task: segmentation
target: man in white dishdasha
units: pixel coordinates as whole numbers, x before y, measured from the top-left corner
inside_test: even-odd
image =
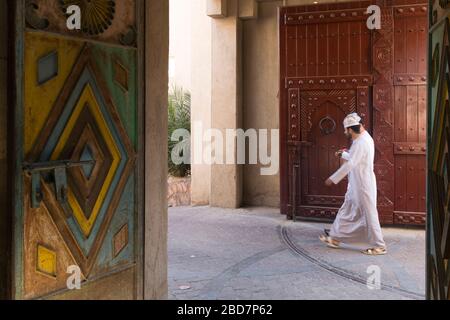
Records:
[[[383,237],[379,220],[377,208],[377,191],[376,178],[374,172],[374,157],[375,151],[373,139],[361,123],[361,119],[356,113],[352,113],[344,119],[345,134],[352,139],[352,145],[349,151],[341,150],[336,153],[336,156],[341,157],[343,164],[325,183],[328,187],[341,182],[348,174],[348,186],[344,203],[338,212],[336,218],[330,231],[320,236],[320,240],[332,248],[339,248],[341,243],[361,242],[368,243],[369,247],[362,252],[369,255],[383,255],[387,253],[386,246]]]

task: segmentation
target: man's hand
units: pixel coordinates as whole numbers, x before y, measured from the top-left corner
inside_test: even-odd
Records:
[[[330,187],[334,184],[332,180],[331,179],[327,179],[325,182],[325,185],[328,187]]]
[[[343,153],[347,151],[347,149],[342,149],[338,151],[335,153],[335,156],[341,158],[343,154]]]

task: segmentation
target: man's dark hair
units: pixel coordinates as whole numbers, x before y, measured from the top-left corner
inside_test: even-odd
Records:
[[[361,132],[361,123],[360,125],[350,126],[349,129],[352,129],[356,134],[360,134]]]

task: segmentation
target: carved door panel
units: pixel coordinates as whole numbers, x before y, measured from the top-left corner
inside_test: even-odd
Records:
[[[343,134],[342,124],[346,115],[356,111],[356,90],[331,90],[327,91],[306,91],[301,93],[302,136],[306,142],[300,164],[302,173],[301,190],[301,201],[300,216],[315,218],[333,218],[337,207],[342,205],[346,189],[345,183],[329,188],[324,185],[324,181],[340,167],[340,160],[334,156],[337,149],[349,148],[349,141]]]
[[[15,228],[15,270],[18,270],[15,286],[16,297],[28,299],[36,298],[133,299],[139,296],[139,270],[137,266],[141,238],[138,234],[140,213],[137,203],[139,196],[137,185],[136,147],[138,142],[138,89],[137,2],[133,0],[109,1],[100,0],[82,1],[18,1],[18,12],[26,12],[24,24],[17,27],[23,31],[17,42],[17,51],[23,54],[23,69],[18,69],[25,81],[19,96],[17,116],[21,129],[18,139],[23,144],[17,156],[21,172],[18,177],[22,198],[18,200]],[[65,11],[69,4],[80,4],[82,19],[82,31],[67,31]],[[68,290],[67,279],[78,267],[81,272],[82,290]]]

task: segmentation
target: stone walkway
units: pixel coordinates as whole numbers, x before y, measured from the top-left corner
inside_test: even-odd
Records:
[[[361,254],[356,246],[338,250],[328,248],[320,243],[318,236],[327,224],[286,221],[284,216],[279,215],[277,209],[257,208],[230,210],[205,207],[181,207],[169,209],[169,299],[229,299],[233,300],[276,299],[424,299],[425,283],[425,230],[388,228],[383,229],[388,246],[389,254],[385,256],[372,257]],[[381,289],[369,289],[367,285],[368,267],[379,267],[381,278]]]

